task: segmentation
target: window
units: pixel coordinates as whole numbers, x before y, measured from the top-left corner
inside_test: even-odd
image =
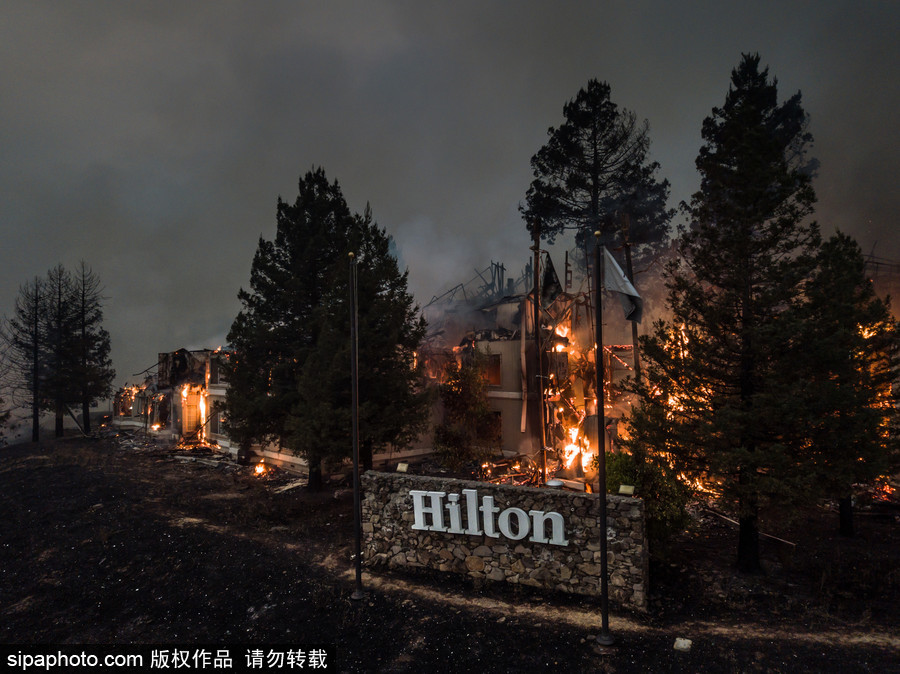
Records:
[[[501,354],[488,354],[487,357],[485,369],[485,379],[488,385],[494,387],[500,387],[502,383],[502,379]]]

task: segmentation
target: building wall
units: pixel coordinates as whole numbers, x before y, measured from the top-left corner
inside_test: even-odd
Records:
[[[558,490],[504,486],[471,481],[373,472],[362,475],[362,527],[364,538],[363,558],[367,565],[433,570],[466,575],[474,579],[510,583],[569,593],[596,596],[600,594],[600,559],[599,496]],[[483,535],[473,535],[414,529],[415,519],[411,491],[439,492],[461,495],[461,504],[465,499],[463,490],[476,490],[479,501],[489,495],[500,511],[517,507],[526,514],[535,511],[559,513],[563,516],[566,545],[551,544]],[[622,605],[643,610],[647,608],[649,554],[645,537],[644,506],[642,499],[607,495],[607,554],[610,600]],[[466,504],[460,507],[463,528],[469,527]],[[449,523],[449,509],[443,518]]]
[[[488,386],[487,397],[492,409],[501,414],[501,448],[505,454],[532,454],[539,451],[540,447],[532,430],[532,414],[525,415],[525,425],[523,431],[523,408],[524,402],[522,377],[521,341],[517,339],[477,342],[476,347],[488,355],[500,358],[500,385]]]

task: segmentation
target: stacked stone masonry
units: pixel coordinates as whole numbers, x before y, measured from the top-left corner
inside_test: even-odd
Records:
[[[362,477],[362,528],[364,540],[363,558],[367,566],[424,568],[467,575],[475,579],[506,582],[569,593],[600,596],[600,564],[599,495],[540,488],[518,487],[461,480],[368,471]],[[607,554],[610,600],[620,605],[643,610],[647,608],[649,554],[645,535],[644,506],[642,499],[607,495]],[[473,494],[476,490],[479,505],[484,497],[491,497],[506,531],[515,537],[524,534],[509,522],[516,519],[519,526],[537,521],[541,513],[560,513],[564,522],[566,545],[531,542],[527,536],[516,541],[503,535],[488,536],[481,532],[482,527],[469,521],[466,499]],[[480,535],[416,529],[412,491],[419,493],[420,506],[433,504],[421,492],[460,494],[458,511],[463,529],[478,530]],[[445,527],[452,530],[450,508],[445,498],[440,504]],[[433,524],[433,517],[419,518]]]

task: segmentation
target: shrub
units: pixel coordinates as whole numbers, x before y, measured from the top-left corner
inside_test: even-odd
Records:
[[[631,453],[624,451],[614,453],[606,451],[606,479],[607,491],[617,494],[620,484],[633,485],[635,489],[634,496],[644,499],[647,534],[652,544],[661,544],[671,536],[684,528],[689,520],[686,508],[690,493],[686,485],[679,480],[670,466],[643,450],[635,448]],[[598,463],[596,456],[593,463]]]

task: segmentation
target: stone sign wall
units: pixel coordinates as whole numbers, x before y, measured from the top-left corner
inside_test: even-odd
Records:
[[[368,471],[362,477],[362,527],[364,539],[363,559],[368,566],[415,567],[465,574],[478,579],[507,582],[585,595],[600,595],[600,556],[599,495],[542,488],[516,487],[479,482]],[[645,535],[643,500],[608,494],[607,499],[607,553],[610,600],[631,608],[647,609],[648,551]]]

